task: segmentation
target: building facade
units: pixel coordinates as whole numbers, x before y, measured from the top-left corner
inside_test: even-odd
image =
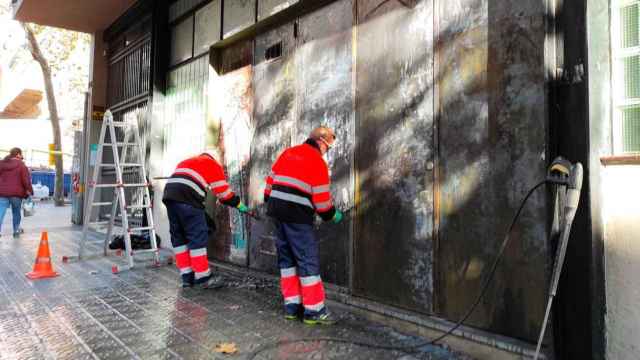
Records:
[[[337,145],[328,155],[334,201],[348,216],[343,225],[318,224],[323,278],[334,292],[408,318],[457,321],[473,303],[495,258],[512,217],[527,190],[545,177],[547,165],[557,154],[586,165],[587,176],[546,346],[557,359],[634,359],[638,335],[626,333],[626,317],[640,319],[632,304],[633,282],[627,277],[638,236],[632,229],[640,211],[631,205],[622,212],[613,199],[623,200],[627,193],[612,193],[625,172],[634,176],[640,133],[634,102],[637,85],[630,80],[640,69],[635,51],[639,32],[638,1],[606,0],[563,1],[471,0],[216,0],[64,1],[62,6],[53,0],[15,1],[16,18],[94,33],[91,109],[110,109],[116,118],[140,122],[152,178],[168,176],[179,160],[207,149],[217,149],[232,187],[248,205],[263,213],[262,190],[274,158],[286,147],[303,142],[311,128],[323,124],[336,129]],[[487,293],[465,325],[478,330],[487,341],[524,355],[536,340],[544,314],[555,246],[548,238],[553,206],[549,192],[540,191],[528,202]],[[210,260],[268,273],[276,272],[274,233],[268,221],[247,220],[236,212],[209,204],[219,230],[210,238]],[[154,181],[156,222],[163,238],[169,239],[165,210],[160,201],[163,181]],[[617,318],[606,315],[607,304]],[[69,16],[86,12],[85,18]]]

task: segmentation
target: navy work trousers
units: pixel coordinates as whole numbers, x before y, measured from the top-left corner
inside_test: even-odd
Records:
[[[281,275],[281,290],[285,307],[285,312],[292,315],[297,313],[301,310],[300,306],[303,306],[305,315],[312,316],[325,312],[325,296],[324,289],[320,275],[318,242],[315,236],[313,226],[309,224],[286,223],[275,220],[276,234],[276,244],[278,255],[278,263]]]
[[[170,201],[166,201],[165,204],[168,213],[170,228],[171,240],[176,260],[176,264],[182,276],[184,282],[191,283],[198,283],[206,281],[211,275],[207,256],[208,228],[206,219],[206,215],[204,210],[185,203]]]

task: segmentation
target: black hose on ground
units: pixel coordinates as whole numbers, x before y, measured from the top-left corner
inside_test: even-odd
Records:
[[[533,193],[540,187],[549,181],[545,180],[540,182],[533,187],[529,191],[522,201],[515,215],[512,220],[498,253],[489,273],[478,296],[472,305],[461,319],[445,333],[435,339],[417,344],[401,346],[384,345],[338,338],[326,337],[301,338],[288,340],[283,340],[263,345],[258,348],[248,355],[247,360],[252,360],[259,354],[263,352],[280,346],[298,343],[315,342],[327,342],[349,344],[367,348],[402,352],[408,354],[415,353],[420,348],[430,345],[434,345],[450,335],[456,330],[469,318],[484,296],[493,279],[494,275],[506,248],[510,240],[510,235],[517,222],[526,203]]]

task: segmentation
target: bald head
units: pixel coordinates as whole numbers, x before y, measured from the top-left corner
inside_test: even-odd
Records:
[[[324,126],[320,126],[311,131],[309,138],[316,141],[321,149],[322,153],[328,151],[335,141],[336,136],[332,129],[328,127]]]

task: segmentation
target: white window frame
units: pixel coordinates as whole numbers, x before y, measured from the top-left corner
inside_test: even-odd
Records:
[[[615,155],[622,154],[626,154],[623,150],[623,128],[622,124],[623,118],[623,109],[633,106],[640,105],[640,98],[625,99],[624,59],[633,56],[640,56],[640,45],[635,47],[622,49],[622,28],[621,9],[627,6],[638,4],[640,7],[640,0],[612,0],[611,39],[612,63],[612,81],[613,119],[612,123],[613,139],[613,152]]]

